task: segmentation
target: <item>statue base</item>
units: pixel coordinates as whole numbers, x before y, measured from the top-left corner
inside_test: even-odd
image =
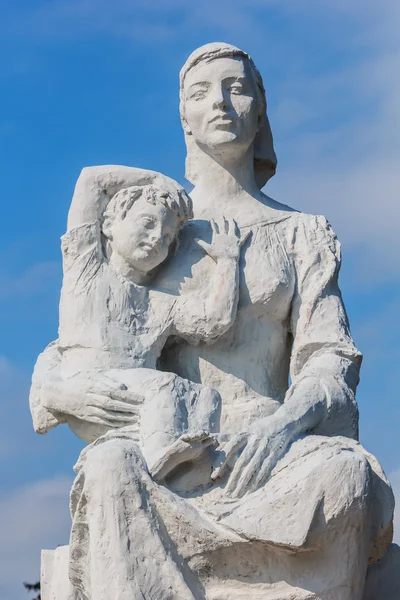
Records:
[[[227,582],[222,585],[211,585],[206,588],[206,600],[241,600],[245,597],[250,600],[320,600],[319,596],[306,590],[296,589],[283,582],[275,584],[246,584],[239,582]],[[68,578],[69,546],[61,546],[54,550],[42,550],[41,587],[41,600],[80,600],[79,593],[74,592]],[[364,600],[400,600],[400,546],[392,544],[383,559],[368,569]]]

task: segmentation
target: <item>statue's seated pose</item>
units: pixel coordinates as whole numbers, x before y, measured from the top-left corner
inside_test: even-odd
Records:
[[[84,450],[76,466],[77,475],[71,494],[70,580],[79,594],[87,600],[166,600],[189,599],[362,600],[367,565],[383,556],[392,539],[393,495],[379,463],[358,444],[358,413],[355,396],[361,357],[352,340],[338,285],[341,248],[326,219],[298,212],[267,197],[259,190],[275,172],[276,161],[266,110],[265,93],[261,77],[247,53],[227,44],[209,44],[192,53],[181,72],[181,115],[187,147],[187,177],[195,186],[192,194],[194,218],[183,226],[175,253],[147,279],[120,268],[136,253],[137,244],[125,245],[127,256],[118,244],[126,235],[107,218],[108,200],[128,187],[151,185],[176,195],[177,185],[158,174],[122,167],[101,167],[84,170],[79,179],[69,217],[68,248],[76,228],[86,228],[94,244],[87,250],[87,286],[102,267],[116,280],[108,289],[96,288],[89,315],[86,295],[81,293],[82,308],[77,311],[76,294],[80,295],[81,278],[74,274],[72,287],[65,272],[60,318],[60,341],[48,347],[37,363],[32,391],[32,410],[37,431],[43,432],[61,421],[92,443]],[[155,438],[165,420],[167,430],[188,403],[174,404],[174,389],[161,399],[146,388],[147,376],[152,381],[179,381],[187,389],[204,393],[213,433],[188,435],[190,419],[181,431],[181,420],[174,424],[167,444],[161,438],[151,450],[155,463],[149,464],[140,430],[141,418],[151,428],[150,412],[141,408],[152,405]],[[121,358],[112,364],[96,338],[96,320],[102,318],[105,297],[114,349],[121,347]],[[226,265],[216,249],[219,237],[210,220],[236,219],[244,244],[239,262],[240,239],[227,226],[224,250],[230,257]],[[125,296],[131,317],[117,328],[114,318],[123,308],[110,292],[121,284],[135,294]],[[147,355],[131,349],[132,331],[137,344],[154,335],[149,350],[150,361],[134,362],[133,357]],[[67,339],[78,321],[80,342]],[[93,349],[92,367],[82,358]],[[157,413],[157,406],[167,406],[165,416]],[[216,424],[219,399],[221,403],[220,425]]]

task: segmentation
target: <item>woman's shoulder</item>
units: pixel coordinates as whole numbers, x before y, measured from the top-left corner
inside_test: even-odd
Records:
[[[317,215],[301,211],[274,199],[263,193],[261,195],[261,202],[270,209],[272,209],[270,218],[268,221],[272,223],[282,224],[284,228],[294,229],[300,233],[301,231],[306,235],[313,237],[324,232],[333,234],[331,226],[327,219],[322,215]]]
[[[309,235],[312,237],[325,234],[335,235],[329,222],[325,216],[297,211],[292,214],[291,225],[297,229],[303,231],[305,235]]]
[[[323,253],[333,254],[340,259],[340,246],[335,233],[326,217],[322,215],[313,214],[297,210],[270,198],[265,195],[265,200],[271,208],[275,209],[273,218],[268,222],[276,229],[280,239],[286,247],[286,251],[302,260],[307,256],[312,260],[312,256]]]
[[[326,217],[322,215],[318,215],[302,212],[296,212],[278,226],[282,227],[287,241],[287,247],[288,251],[302,261],[315,261],[319,262],[322,256],[330,257],[335,260],[340,260],[341,253],[340,244],[335,233]]]

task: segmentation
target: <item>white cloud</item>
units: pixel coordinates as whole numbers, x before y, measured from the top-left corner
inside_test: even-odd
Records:
[[[60,263],[53,261],[42,261],[29,266],[20,275],[10,274],[4,271],[0,271],[0,300],[7,298],[14,300],[18,297],[26,297],[41,294],[53,286],[56,280],[60,279]]]
[[[274,94],[280,99],[271,116],[280,163],[277,175],[268,187],[269,194],[304,211],[326,214],[343,243],[346,252],[351,251],[355,260],[354,283],[373,285],[387,281],[398,281],[400,274],[400,237],[397,232],[400,215],[400,83],[395,74],[400,68],[400,39],[390,24],[391,13],[383,11],[377,18],[377,27],[386,31],[387,36],[365,46],[369,27],[360,28],[363,35],[354,39],[354,48],[345,52],[349,60],[346,67],[339,61],[313,77],[305,64],[297,66],[297,74],[288,76],[288,82],[283,80]]]
[[[70,478],[64,475],[60,475],[51,479],[39,481],[5,494],[0,494],[0,600],[19,600],[24,595],[23,582],[27,581],[32,583],[38,580],[40,572],[40,555],[41,549],[50,549],[69,542],[70,521],[68,507],[69,492],[72,482]]]

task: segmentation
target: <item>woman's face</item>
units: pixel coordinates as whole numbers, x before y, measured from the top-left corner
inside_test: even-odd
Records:
[[[191,133],[198,144],[207,148],[217,150],[228,144],[248,148],[253,142],[259,127],[259,109],[254,79],[249,62],[239,58],[219,58],[207,63],[200,63],[194,67],[187,73],[184,84],[185,124],[186,131]]]

